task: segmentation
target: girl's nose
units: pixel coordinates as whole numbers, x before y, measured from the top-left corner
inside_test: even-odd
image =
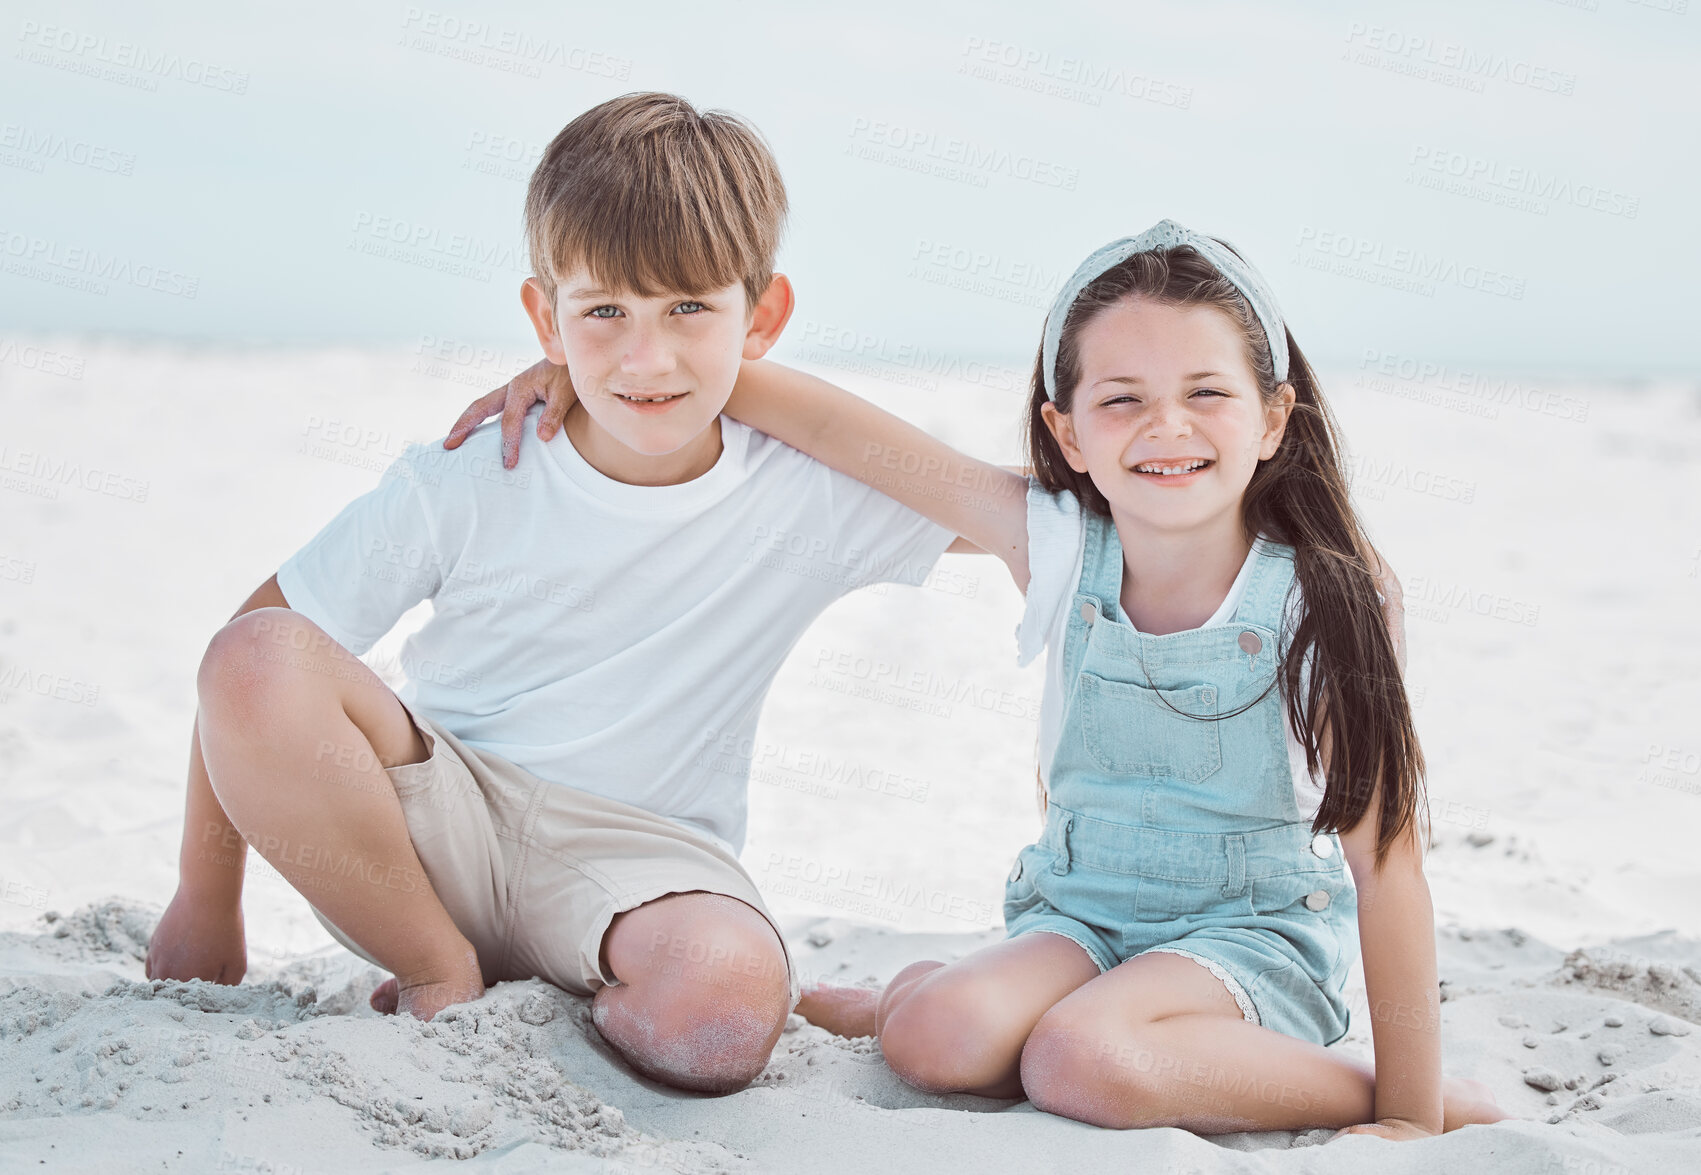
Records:
[[[1161,439],[1170,437],[1187,435],[1190,430],[1190,424],[1187,413],[1181,408],[1161,400],[1152,405],[1146,417],[1145,432],[1148,439]]]

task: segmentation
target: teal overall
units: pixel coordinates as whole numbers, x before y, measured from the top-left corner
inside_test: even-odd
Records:
[[[1045,930],[1082,945],[1102,971],[1145,951],[1168,951],[1192,957],[1225,983],[1246,1019],[1297,1038],[1329,1045],[1344,1035],[1350,1022],[1342,991],[1358,949],[1356,893],[1345,875],[1338,837],[1313,835],[1294,798],[1281,689],[1274,686],[1282,618],[1294,576],[1292,547],[1262,542],[1241,602],[1230,622],[1163,635],[1143,635],[1124,618],[1120,604],[1124,560],[1112,521],[1085,510],[1086,551],[1061,650],[1069,693],[1059,744],[1050,771],[1046,828],[1038,841],[1020,851],[1006,887],[1004,911],[1009,936]],[[1215,722],[1194,718],[1239,710]]]

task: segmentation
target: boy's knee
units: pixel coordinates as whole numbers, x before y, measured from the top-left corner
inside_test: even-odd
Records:
[[[790,980],[784,953],[773,930],[764,923],[759,927],[738,923],[676,930],[660,926],[647,930],[642,941],[647,949],[635,960],[628,951],[618,985],[599,991],[592,1013],[600,1032],[648,1076],[684,1088],[721,1094],[742,1088],[761,1073],[782,1030],[790,1007]]]
[[[242,614],[223,626],[211,639],[201,661],[196,683],[202,709],[215,713],[254,714],[278,693],[299,680],[299,671],[341,647],[320,628],[296,612],[281,608],[263,608]]]

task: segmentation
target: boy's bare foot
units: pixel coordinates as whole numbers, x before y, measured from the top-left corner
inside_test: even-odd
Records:
[[[805,989],[795,1011],[807,1021],[833,1034],[845,1037],[872,1036],[876,1034],[876,1012],[881,994],[881,989],[831,986],[827,984],[817,984]]]
[[[473,961],[470,971],[445,978],[421,977],[403,985],[396,976],[383,981],[372,994],[369,1001],[371,1007],[382,1014],[388,1015],[403,1012],[422,1020],[430,1020],[445,1007],[482,998],[486,989],[477,964]]]
[[[1489,1087],[1480,1081],[1463,1078],[1444,1078],[1443,1085],[1444,1132],[1475,1124],[1491,1124],[1505,1119],[1510,1116],[1499,1107]]]

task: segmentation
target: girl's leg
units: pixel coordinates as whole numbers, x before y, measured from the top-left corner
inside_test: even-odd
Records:
[[[1057,1001],[1099,974],[1097,965],[1080,945],[1060,935],[1035,931],[991,945],[955,963],[920,962],[903,969],[881,994],[875,1012],[875,1025],[888,1066],[907,1083],[930,1092],[969,1092],[991,1097],[1022,1097],[1019,1067],[1024,1043],[1037,1022]]]
[[[1061,999],[1035,1026],[1021,1055],[1021,1082],[1036,1108],[1106,1127],[1177,1126],[1197,1133],[1346,1126],[1374,1121],[1374,1071],[1370,1066],[1319,1045],[1293,1038],[1246,1021],[1226,987],[1201,964],[1170,952],[1136,956]],[[1444,1083],[1444,1129],[1504,1118],[1483,1085],[1455,1080]]]

